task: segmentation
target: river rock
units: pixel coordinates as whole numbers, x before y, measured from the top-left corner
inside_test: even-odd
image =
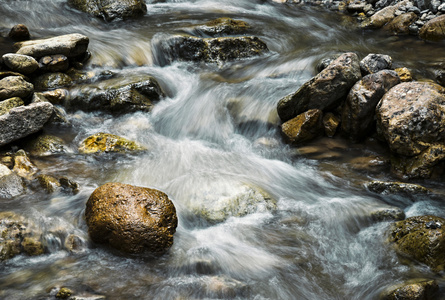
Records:
[[[213,181],[189,197],[193,198],[189,204],[191,210],[196,214],[201,216],[208,221],[212,223],[217,223],[222,222],[231,217],[241,217],[250,214],[276,210],[276,201],[270,194],[258,187],[251,185],[235,182],[225,182]]]
[[[251,27],[247,22],[239,20],[235,20],[230,18],[222,17],[224,18],[219,18],[208,22],[204,24],[193,27],[193,31],[199,34],[213,37],[225,35],[246,34]]]
[[[111,21],[115,19],[126,19],[138,17],[144,15],[147,11],[146,5],[144,0],[98,0],[68,0],[68,4],[82,11],[92,15],[96,17],[102,18],[107,21]]]
[[[18,175],[23,178],[30,180],[32,180],[39,169],[33,164],[24,150],[20,150],[15,153],[14,158],[14,164],[13,171]]]
[[[277,110],[280,117],[283,122],[287,121],[308,110],[313,109],[318,109],[322,110],[334,108],[339,105],[342,99],[346,96],[350,89],[361,77],[359,62],[357,55],[353,53],[345,53],[332,62],[329,66],[303,85],[298,91],[281,99],[278,104]]]
[[[390,287],[381,295],[380,299],[383,300],[432,300],[436,299],[439,291],[439,286],[435,280],[427,279],[412,279],[403,283]]]
[[[7,99],[2,101],[0,101],[0,115],[3,115],[7,113],[13,108],[25,105],[22,99],[18,97],[14,97],[14,98]]]
[[[48,175],[42,174],[36,177],[41,187],[48,193],[53,193],[58,190],[61,186],[60,182],[55,177]]]
[[[324,114],[322,121],[324,129],[326,136],[331,137],[333,137],[335,134],[339,125],[341,120],[336,115],[331,112],[327,112],[329,113]]]
[[[136,75],[123,78],[113,78],[96,83],[82,86],[72,90],[70,97],[66,99],[65,106],[70,109],[80,109],[86,111],[92,111],[97,110],[104,111],[116,114],[121,114],[139,111],[150,111],[154,102],[159,101],[164,96],[164,92],[155,78],[148,75]]]
[[[224,62],[239,59],[257,56],[261,55],[269,51],[266,44],[262,40],[257,37],[251,36],[225,37],[213,38],[201,38],[188,35],[177,35],[160,42],[161,55],[158,59],[162,65],[176,60],[213,62]]]
[[[15,97],[19,97],[23,99],[29,98],[32,94],[34,90],[34,86],[30,83],[26,81],[20,76],[9,76],[0,80],[0,100],[2,100]]]
[[[173,245],[173,234],[176,232],[177,222],[176,210],[172,202],[165,193],[158,190],[118,183],[108,183],[96,189],[89,198],[86,204],[85,216],[88,227],[88,232],[93,241],[100,243],[105,243],[124,252],[131,253],[140,253],[144,252],[157,253],[164,253]]]
[[[375,210],[371,212],[371,218],[375,221],[379,222],[386,221],[397,221],[404,220],[406,216],[403,210],[399,208],[395,207],[390,207],[392,208],[382,208]]]
[[[396,17],[384,26],[383,29],[388,31],[395,35],[408,35],[410,32],[409,27],[412,23],[416,21],[417,17],[417,15],[413,12],[409,12],[403,14]]]
[[[377,181],[373,181],[367,184],[367,188],[371,191],[375,193],[387,195],[395,194],[405,196],[410,196],[422,194],[428,194],[432,192],[430,190],[418,184],[405,183],[401,182],[395,182]]]
[[[71,77],[64,73],[58,72],[54,73],[46,73],[39,76],[34,79],[34,86],[36,90],[44,91],[46,90],[53,89],[57,89],[59,88],[68,86],[72,84],[72,80]]]
[[[420,30],[419,35],[422,39],[428,40],[437,41],[445,39],[445,15],[442,15],[430,20],[423,25]]]
[[[69,62],[68,58],[64,55],[57,55],[45,56],[40,59],[38,65],[40,69],[41,70],[45,72],[64,72],[68,70],[69,66]]]
[[[379,71],[392,68],[392,59],[390,56],[381,54],[369,54],[361,61],[360,62],[360,67],[362,74],[366,75],[379,72]]]
[[[323,114],[321,110],[317,109],[313,109],[299,115],[292,119],[282,124],[281,128],[283,137],[286,142],[290,144],[297,145],[303,142],[311,140],[318,136],[322,135],[322,118]]]
[[[68,149],[66,144],[61,138],[51,135],[47,134],[43,134],[36,137],[30,140],[25,143],[25,148],[29,153],[30,155],[35,156],[47,156],[57,154],[67,153]]]
[[[97,133],[85,139],[81,144],[79,148],[80,153],[88,154],[104,152],[118,152],[122,153],[127,152],[142,151],[146,150],[146,148],[133,141],[124,138],[116,135],[105,133]]]
[[[64,89],[55,89],[57,90],[52,90],[43,92],[42,94],[50,103],[55,105],[64,103],[64,102],[67,98],[69,94],[68,90]]]
[[[433,83],[421,82],[409,82],[399,84],[387,92],[376,107],[377,125],[379,132],[385,139],[393,152],[406,156],[414,156],[419,154],[432,145],[445,145],[445,120],[444,116],[445,106],[445,88]]]
[[[413,80],[413,76],[411,71],[407,68],[405,67],[401,67],[403,68],[397,68],[394,70],[398,75],[402,83],[403,82],[409,82]]]
[[[10,170],[9,168],[2,164],[0,164],[0,198],[12,198],[19,195],[23,194],[25,191],[25,187],[22,178],[15,173]]]
[[[396,11],[401,7],[403,6],[407,6],[410,2],[406,0],[391,6],[388,6],[377,12],[368,19],[364,21],[361,25],[364,28],[380,28],[384,26],[384,25],[394,19]]]
[[[14,26],[13,26],[10,31],[9,33],[9,37],[14,40],[17,41],[22,41],[27,40],[30,38],[30,34],[28,28],[23,24],[18,24]]]
[[[46,39],[25,41],[14,44],[18,54],[28,55],[35,58],[39,58],[50,55],[64,55],[69,58],[78,56],[83,54],[87,51],[89,40],[87,36],[76,33]]]
[[[22,253],[33,256],[44,254],[44,247],[39,240],[41,236],[33,231],[30,225],[22,216],[9,212],[0,212],[0,230],[1,234],[0,243],[0,261],[4,261]]]
[[[394,243],[396,251],[402,255],[413,259],[430,267],[433,271],[438,272],[443,271],[445,267],[445,239],[444,235],[445,225],[445,219],[434,216],[429,215],[425,216],[421,216],[411,217],[403,221],[396,222],[391,226],[390,233],[390,242]]]
[[[4,145],[16,140],[24,137],[41,130],[53,113],[53,105],[47,102],[43,102],[39,103],[32,103],[32,104],[11,109],[8,114],[0,116],[0,145]]]
[[[38,63],[33,57],[25,55],[8,53],[2,56],[3,61],[6,66],[13,71],[18,72],[24,74],[30,74],[37,70],[39,66]]]
[[[342,113],[342,129],[352,140],[363,140],[375,127],[375,109],[378,103],[386,92],[394,86],[400,83],[400,79],[395,71],[388,70],[384,70],[377,73],[367,75],[355,84],[350,91],[343,106]]]

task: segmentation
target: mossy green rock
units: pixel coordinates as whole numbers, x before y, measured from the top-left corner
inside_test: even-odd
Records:
[[[44,134],[39,136],[29,141],[25,144],[25,148],[29,153],[30,155],[35,156],[46,156],[50,155],[66,153],[67,151],[67,146],[65,142],[60,138],[52,135]]]
[[[17,97],[12,97],[14,98],[7,99],[0,102],[0,115],[2,115],[8,113],[11,109],[16,107],[23,106],[24,104],[23,100],[21,98]]]
[[[383,300],[432,300],[437,299],[439,288],[438,284],[435,280],[425,279],[411,279],[411,280],[395,286],[390,287],[381,295],[380,299]]]
[[[429,215],[423,216],[411,217],[405,220],[394,223],[391,227],[389,240],[394,243],[397,252],[402,255],[406,256],[419,262],[428,265],[433,271],[438,272],[443,271],[445,267],[445,238],[444,234],[445,226],[445,219],[434,216]]]
[[[97,133],[85,139],[81,144],[79,148],[80,153],[88,154],[106,152],[118,152],[122,153],[127,152],[143,151],[148,149],[135,142],[116,135],[105,133]]]

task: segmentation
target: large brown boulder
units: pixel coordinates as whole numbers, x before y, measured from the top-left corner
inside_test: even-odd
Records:
[[[402,255],[410,258],[427,265],[435,272],[439,272],[445,270],[445,219],[439,217],[427,215],[428,216],[423,216],[411,217],[405,220],[394,223],[391,228],[390,233],[390,242],[394,243],[397,252]]]
[[[146,5],[144,0],[68,0],[68,4],[84,12],[91,14],[91,15],[105,19],[107,21],[111,21],[115,19],[127,19],[136,17],[145,14],[147,10]]]
[[[385,93],[394,86],[400,83],[400,79],[395,71],[387,70],[383,70],[383,71],[365,76],[352,87],[343,106],[342,115],[342,130],[351,138],[355,140],[364,139],[375,127],[375,123],[374,119],[376,106]]]
[[[177,225],[177,219],[175,207],[166,194],[158,190],[118,183],[108,183],[96,189],[89,198],[86,204],[85,214],[89,234],[92,240],[98,243],[104,243],[124,252],[129,253],[164,253],[173,245],[173,238]]]
[[[420,30],[419,35],[422,39],[436,41],[445,39],[445,15],[441,15],[431,20],[424,24]]]
[[[308,110],[313,109],[318,109],[322,110],[335,108],[347,94],[351,88],[361,77],[359,62],[357,55],[353,53],[345,53],[336,59],[326,68],[317,75],[307,82],[296,92],[285,97],[279,101],[277,108],[278,114],[283,122],[287,121]]]

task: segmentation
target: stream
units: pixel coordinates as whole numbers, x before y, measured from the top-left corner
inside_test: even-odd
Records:
[[[275,106],[281,98],[295,91],[316,73],[317,65],[322,59],[341,52],[356,52],[361,59],[371,52],[391,55],[395,67],[409,67],[418,77],[433,78],[433,67],[445,60],[444,43],[426,43],[415,37],[394,37],[381,32],[359,30],[354,18],[309,6],[294,6],[258,0],[168,0],[157,3],[147,2],[148,12],[139,19],[107,23],[69,7],[64,0],[0,0],[0,34],[5,37],[14,24],[24,23],[34,39],[73,33],[89,36],[91,57],[84,69],[97,73],[105,71],[127,76],[150,74],[157,79],[167,95],[148,113],[138,112],[116,117],[103,113],[74,111],[67,114],[74,127],[49,132],[63,138],[70,148],[67,154],[32,159],[40,170],[74,179],[82,187],[77,195],[51,194],[31,190],[23,196],[0,201],[0,211],[14,211],[32,220],[42,233],[48,253],[37,257],[17,256],[0,264],[0,299],[48,299],[52,287],[68,286],[78,292],[92,293],[112,299],[377,299],[384,289],[411,278],[435,278],[445,296],[445,280],[424,266],[405,265],[386,242],[386,233],[390,222],[373,222],[370,217],[372,210],[393,206],[403,209],[407,217],[428,214],[445,217],[445,203],[438,197],[425,196],[416,198],[373,194],[363,185],[370,180],[393,180],[387,165],[371,168],[354,168],[352,162],[355,158],[386,157],[386,149],[374,141],[360,145],[348,142],[339,137],[322,139],[298,150],[282,143]],[[94,189],[107,182],[119,182],[158,189],[169,195],[176,207],[179,222],[172,248],[161,257],[126,256],[90,241],[84,217],[85,203]],[[256,35],[267,44],[270,51],[259,57],[220,63],[173,62],[165,64],[158,44],[170,36],[220,17],[227,17],[248,22]],[[88,136],[98,132],[109,132],[136,141],[150,149],[147,153],[121,156],[109,153],[101,156],[88,156],[77,153],[78,144]],[[239,214],[231,212],[217,221],[209,221],[204,214],[219,209],[223,200],[242,197],[243,193],[253,193],[257,199],[267,194],[273,203],[248,203]],[[63,248],[64,239],[71,234],[81,237],[82,250],[72,253]],[[423,184],[440,194],[445,192],[444,183],[425,180]],[[0,55],[12,50],[5,39],[0,38]],[[302,155],[303,150],[317,152],[312,155]]]

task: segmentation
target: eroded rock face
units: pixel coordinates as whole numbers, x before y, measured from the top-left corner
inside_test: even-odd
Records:
[[[322,134],[322,111],[317,109],[312,109],[282,124],[281,128],[283,137],[286,142],[292,144],[296,145],[303,142],[308,141]]]
[[[361,77],[359,62],[357,55],[353,53],[345,53],[332,62],[328,67],[323,70],[317,75],[307,82],[296,92],[281,99],[278,104],[277,110],[280,117],[283,122],[287,121],[308,110],[313,109],[321,109],[319,110],[331,109],[339,105],[342,99],[346,96],[350,89]]]
[[[251,36],[225,37],[213,38],[202,38],[186,35],[178,35],[160,42],[161,51],[159,51],[158,59],[161,64],[166,64],[176,60],[209,62],[221,62],[232,61],[238,59],[247,58],[261,55],[269,51],[266,44],[262,40],[257,37]]]
[[[93,241],[107,244],[117,249],[127,253],[141,253],[145,252],[154,253],[164,253],[173,245],[173,238],[177,225],[177,219],[175,207],[166,194],[157,190],[118,183],[108,183],[95,190],[89,198],[86,207],[85,214],[89,234]]]
[[[408,82],[399,84],[387,92],[380,101],[376,109],[377,123],[378,129],[389,145],[391,150],[398,154],[406,156],[414,156],[419,154],[431,146],[445,143],[445,88],[433,83],[419,82]]]
[[[111,21],[115,19],[125,19],[137,17],[145,14],[147,10],[146,5],[144,0],[68,0],[68,4],[84,12],[91,14],[91,15],[105,19],[107,21]]]
[[[400,79],[395,71],[388,70],[384,70],[377,73],[371,74],[364,77],[353,86],[349,93],[343,106],[342,115],[342,129],[351,139],[358,140],[364,139],[375,127],[375,123],[374,119],[376,106],[385,93],[394,86],[400,83]]]
[[[419,35],[422,39],[436,41],[445,39],[445,15],[441,15],[431,20],[424,24],[420,30]]]
[[[53,105],[47,102],[40,102],[38,103],[32,103],[32,104],[11,109],[8,113],[0,116],[0,145],[4,145],[21,138],[41,130],[53,113]]]
[[[64,105],[70,109],[80,109],[86,111],[92,111],[96,110],[105,111],[116,114],[121,114],[139,111],[150,111],[154,103],[160,100],[164,95],[163,91],[156,79],[148,75],[137,75],[124,78],[115,78],[88,85],[84,85],[72,90],[70,97],[66,98]]]
[[[439,286],[435,280],[423,279],[413,279],[398,285],[391,287],[385,292],[381,295],[380,300],[398,300],[402,299],[407,300],[431,300],[436,299],[439,291]]]
[[[425,264],[429,266],[433,271],[438,272],[443,271],[445,267],[445,238],[444,234],[445,226],[445,219],[433,216],[418,216],[416,217],[411,217],[403,221],[400,221],[393,224],[390,230],[390,241],[394,243],[397,252],[403,255]]]
[[[88,47],[89,42],[89,38],[84,35],[75,33],[46,39],[38,40],[33,40],[22,42],[16,43],[14,46],[18,49],[17,53],[20,54],[31,56],[35,58],[40,58],[44,56],[60,54],[69,57],[75,57],[81,55],[85,53]]]
[[[124,138],[116,135],[104,133],[97,133],[85,139],[81,144],[79,148],[79,152],[86,154],[98,153],[103,152],[107,153],[110,152],[121,152],[121,153],[137,151],[142,151],[146,150],[146,148],[133,141]]]

